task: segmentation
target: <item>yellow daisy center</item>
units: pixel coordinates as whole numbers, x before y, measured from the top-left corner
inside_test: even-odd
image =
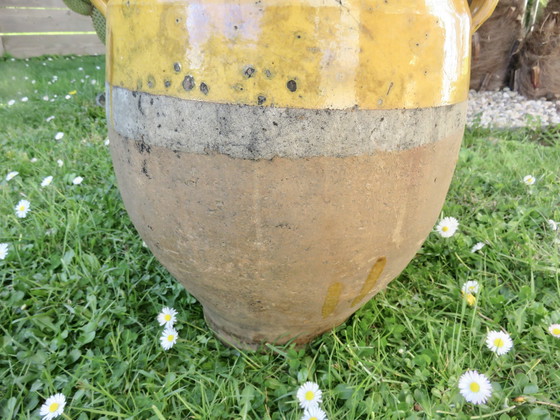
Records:
[[[449,226],[443,226],[442,229],[443,232],[447,232],[449,230]]]
[[[165,321],[167,321],[167,322],[171,320],[171,315],[169,314],[165,314],[164,317]]]
[[[472,306],[476,303],[476,299],[475,296],[469,293],[466,296],[467,305]]]
[[[501,338],[496,338],[493,343],[495,347],[499,348],[503,347],[505,343],[504,342]]]
[[[560,335],[560,327],[556,327],[552,329],[552,334],[556,335]]]
[[[305,399],[308,401],[312,401],[314,399],[315,395],[313,391],[307,391],[305,394]]]
[[[469,387],[472,392],[479,392],[480,390],[480,385],[478,383],[474,382],[472,382]]]
[[[171,334],[167,336],[167,340],[170,342],[174,341],[175,336],[172,334]]]
[[[314,416],[315,417],[312,417],[308,420],[318,420],[318,418]]]
[[[59,403],[53,402],[55,403],[53,403],[49,406],[49,410],[52,414],[53,413],[57,411],[59,407]]]
[[[19,211],[25,211],[26,207],[24,205],[20,205],[19,207]]]

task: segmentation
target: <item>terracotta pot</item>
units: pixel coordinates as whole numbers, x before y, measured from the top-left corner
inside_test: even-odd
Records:
[[[136,228],[159,261],[202,303],[207,323],[222,341],[244,348],[254,348],[263,342],[302,344],[343,322],[404,269],[430,232],[440,212],[453,174],[463,133],[469,80],[469,48],[473,25],[466,0],[417,0],[403,7],[403,2],[371,1],[278,0],[229,2],[217,0],[181,1],[113,0],[108,5],[107,113],[113,161],[124,203]],[[473,2],[474,25],[479,25],[493,9],[497,0]]]

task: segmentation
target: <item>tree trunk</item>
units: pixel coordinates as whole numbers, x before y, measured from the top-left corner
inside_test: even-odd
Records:
[[[514,88],[526,97],[534,99],[544,97],[549,100],[560,99],[560,0],[550,0],[540,19],[536,24],[533,31],[529,34],[523,43],[519,56],[519,68],[515,73],[515,81]]]
[[[504,0],[499,2],[493,14],[473,36],[471,74],[470,88],[476,90],[498,90],[507,85],[508,71],[512,57],[521,42],[524,33],[523,22],[526,6],[526,0]]]

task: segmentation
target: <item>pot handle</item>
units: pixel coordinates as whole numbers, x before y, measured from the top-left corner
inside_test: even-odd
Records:
[[[473,0],[470,5],[471,14],[472,18],[472,31],[473,33],[490,17],[497,5],[499,0]]]
[[[109,0],[90,0],[92,4],[96,7],[103,16],[106,17],[107,8],[107,4]]]

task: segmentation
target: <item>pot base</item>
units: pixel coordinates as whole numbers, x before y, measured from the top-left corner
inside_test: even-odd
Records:
[[[317,332],[313,334],[304,334],[294,337],[285,337],[279,336],[276,340],[268,341],[260,334],[253,332],[245,331],[241,334],[236,333],[226,327],[228,322],[218,315],[203,307],[203,313],[206,324],[214,334],[219,341],[228,346],[241,350],[255,351],[264,350],[268,344],[281,346],[294,344],[295,349],[303,348],[315,338],[328,331],[336,327],[336,325]],[[250,337],[254,339],[250,341],[246,339]],[[343,324],[344,320],[336,324]]]

